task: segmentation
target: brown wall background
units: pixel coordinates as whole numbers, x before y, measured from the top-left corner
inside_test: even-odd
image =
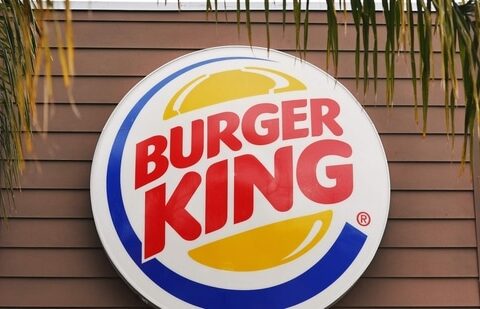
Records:
[[[213,15],[207,20],[204,12],[78,12],[74,13],[74,24],[77,66],[74,93],[81,119],[75,117],[63,88],[58,65],[54,67],[55,105],[51,104],[47,136],[37,129],[33,136],[34,152],[28,155],[21,191],[16,193],[16,205],[9,220],[0,222],[0,308],[42,307],[47,308],[144,308],[144,304],[118,276],[110,264],[96,234],[89,203],[89,172],[96,141],[109,115],[125,93],[145,75],[168,61],[193,50],[227,44],[248,44],[245,27],[238,35],[234,13],[219,14],[220,22],[215,22]],[[454,136],[454,149],[445,135],[443,100],[439,79],[441,55],[436,51],[435,80],[432,85],[430,100],[433,105],[429,112],[428,136],[423,138],[414,120],[412,87],[408,79],[409,65],[400,57],[397,62],[396,106],[392,109],[385,108],[385,73],[381,62],[378,98],[375,103],[372,83],[367,97],[355,89],[354,66],[355,27],[349,21],[346,35],[340,27],[340,63],[338,79],[362,102],[381,135],[389,162],[392,191],[390,217],[382,243],[372,264],[353,288],[336,304],[335,308],[469,308],[480,307],[473,189],[468,167],[462,175],[460,163],[462,136]],[[310,50],[306,59],[325,70],[326,14],[317,12],[309,17],[314,23],[310,29]],[[281,13],[271,14],[272,48],[295,54],[294,26],[290,15],[286,33],[282,34]],[[263,13],[256,12],[253,18],[253,45],[266,46]],[[457,132],[461,132],[463,112],[460,107],[456,117]],[[40,114],[44,105],[40,93],[38,107]],[[379,34],[382,39],[385,31],[381,28]]]

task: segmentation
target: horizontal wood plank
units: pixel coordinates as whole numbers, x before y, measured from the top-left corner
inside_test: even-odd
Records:
[[[219,9],[218,19],[215,19],[214,11],[207,14],[203,11],[188,11],[184,10],[180,11],[128,11],[128,15],[121,11],[91,10],[74,10],[71,18],[75,21],[113,21],[134,22],[138,21],[165,22],[180,22],[184,23],[193,22],[204,22],[217,23],[228,22],[232,23],[237,21],[235,11],[223,11],[220,4]],[[325,11],[310,10],[310,17],[311,24],[327,24],[327,16]],[[251,13],[251,22],[265,22],[265,12],[252,10]],[[282,12],[278,11],[270,11],[269,20],[273,23],[281,23],[283,20]],[[342,13],[337,16],[338,20],[341,25],[345,22],[352,24],[353,20],[349,12],[346,16]],[[65,20],[65,15],[63,11],[55,11],[52,15],[47,17],[50,20]],[[287,10],[286,15],[286,23],[294,23],[294,16],[292,10]],[[376,17],[378,25],[385,24],[383,12],[377,12]],[[245,14],[242,10],[241,17],[241,22],[245,22]]]
[[[0,259],[3,261],[0,264],[0,277],[58,278],[63,277],[72,278],[76,277],[81,278],[118,278],[118,275],[103,249],[67,249],[19,248],[2,248],[0,251]]]
[[[0,277],[43,278],[117,278],[118,275],[109,261],[103,249],[66,249],[56,248],[52,249],[32,248],[0,248]],[[368,278],[399,277],[397,278],[473,278],[478,277],[475,249],[442,249],[398,249],[384,248],[378,250],[372,263],[361,277]]]
[[[391,195],[391,201],[389,218],[433,219],[435,218],[440,219],[455,218],[462,219],[473,219],[475,215],[474,211],[473,192],[471,191],[395,191]]]
[[[99,22],[110,21],[135,22],[141,21],[158,22],[191,23],[203,22],[210,23],[236,23],[237,19],[235,10],[225,12],[220,4],[217,18],[216,20],[214,12],[205,15],[205,11],[189,11],[185,10],[177,11],[128,11],[128,15],[121,11],[93,10],[74,10],[72,16],[72,20],[77,21],[95,21]],[[329,24],[325,10],[311,10],[309,13],[309,21],[313,24]],[[338,7],[339,11],[337,18],[339,25],[343,26],[346,21],[349,24],[355,24],[349,10],[345,15],[342,8]],[[251,23],[265,23],[265,15],[263,10],[251,10]],[[270,23],[283,23],[283,15],[281,11],[275,10],[271,10],[269,16]],[[63,11],[56,11],[50,16],[46,16],[47,20],[65,20],[66,17]],[[379,25],[385,25],[385,19],[383,11],[376,11],[376,23]],[[294,15],[292,10],[287,10],[285,16],[286,22],[291,24],[295,22]],[[244,25],[246,17],[244,11],[241,11],[240,18],[240,22]],[[416,17],[413,22],[416,24]],[[381,8],[378,4],[376,8]],[[433,12],[432,16],[435,16]]]
[[[378,250],[376,255],[372,262],[362,277],[410,277],[424,278],[439,277],[463,277],[478,278],[477,260],[475,248],[465,249],[445,249],[443,248],[429,249],[418,248],[412,249],[383,248]]]
[[[367,113],[372,120],[379,133],[419,133],[423,131],[422,127],[423,123],[420,119],[418,123],[415,119],[415,112],[414,108],[408,107],[402,107],[398,106],[391,109],[379,106],[377,107],[366,107],[365,109]],[[428,109],[426,133],[444,134],[450,130],[446,128],[445,119],[445,111],[443,107],[432,107]],[[454,120],[455,122],[455,132],[459,133],[463,133],[463,127],[464,109],[458,108],[456,111]]]
[[[384,134],[380,136],[389,162],[417,162],[421,161],[432,162],[461,162],[462,156],[464,137],[459,135],[454,137],[443,135],[430,135],[426,136],[418,135],[390,134]]]
[[[74,46],[85,48],[166,48],[179,49],[204,48],[225,45],[250,45],[247,31],[238,32],[236,23],[206,23],[202,22],[184,23],[142,22],[104,21],[101,27],[94,21],[80,21],[73,24],[74,34]],[[271,48],[280,49],[295,49],[296,44],[295,35],[295,24],[287,24],[284,30],[282,24],[271,24],[270,29],[271,42]],[[318,50],[325,50],[327,41],[327,24],[311,24],[309,28],[309,49]],[[339,48],[343,50],[355,50],[355,25],[347,24],[343,31],[339,32]],[[252,46],[267,46],[267,41],[264,24],[252,24]],[[377,27],[379,49],[385,47],[386,27]],[[437,36],[433,36],[433,50],[439,50],[440,44]],[[371,39],[369,48],[373,49],[373,41]]]
[[[471,190],[473,187],[470,171],[458,163],[390,163],[389,165],[391,185],[392,189],[401,190]]]
[[[215,13],[211,11],[208,15],[203,11],[189,11],[185,10],[179,11],[128,11],[128,15],[121,11],[94,10],[90,11],[78,10],[73,11],[72,20],[77,21],[112,21],[135,22],[141,21],[158,22],[170,22],[179,23],[202,22],[211,23],[236,22],[236,12],[232,11],[223,11],[220,5],[219,10],[218,19],[215,19]],[[325,12],[311,10],[310,15],[312,24],[326,24],[327,20]],[[251,10],[251,22],[265,22],[265,15],[263,12]],[[282,13],[277,11],[270,11],[270,21],[273,23],[278,23],[283,21]],[[47,20],[65,20],[65,15],[63,11],[55,11],[52,15],[47,17]],[[293,12],[289,9],[286,13],[286,23],[294,23]],[[384,23],[383,18],[383,14],[377,14],[378,22],[380,24]],[[241,22],[245,22],[245,15],[243,11],[241,14]],[[340,21],[344,22],[343,13],[339,18]],[[348,15],[346,19],[351,24],[351,19]]]
[[[101,103],[110,104],[117,104],[130,89],[143,78],[142,77],[124,76],[74,76],[73,96],[77,105],[86,104],[97,104]],[[359,82],[359,88],[356,87],[356,82],[354,78],[339,78],[338,81],[346,87],[357,99],[361,103],[366,106],[385,106],[387,102],[386,99],[386,81],[382,79],[378,79],[378,85],[377,96],[375,93],[372,80],[365,96],[363,90],[362,81]],[[415,101],[412,83],[409,79],[396,79],[395,84],[395,90],[393,101],[395,106],[413,106]],[[444,106],[444,96],[440,80],[435,80],[430,83],[430,87],[429,104],[433,106]],[[62,78],[53,76],[52,80],[55,91],[53,96],[54,102],[61,103],[69,103],[70,101],[63,85]],[[37,98],[38,102],[44,102],[43,89],[44,78],[40,77],[39,94]],[[458,103],[462,105],[462,91],[460,91]],[[418,85],[418,99],[420,104],[421,96],[420,87]],[[421,110],[419,110],[420,115],[421,117]]]
[[[73,279],[61,278],[53,280],[25,278],[0,279],[0,306],[45,307],[67,307],[71,306],[94,307],[123,307],[127,306],[138,307],[143,305],[138,297],[119,279]],[[476,279],[381,279],[365,278],[359,280],[349,292],[336,305],[340,307],[351,307],[355,306],[368,307],[407,307],[438,306],[450,307],[457,306],[474,307],[480,305],[478,293],[478,283]],[[53,290],[57,297],[50,297]]]
[[[462,156],[463,136],[457,136],[454,138],[441,135],[432,135],[425,137],[419,134],[410,134],[406,135],[396,134],[382,134],[381,139],[389,162],[460,162]],[[67,160],[90,161],[92,160],[95,148],[99,137],[99,133],[93,132],[51,132],[47,134],[35,133],[32,136],[33,151],[25,151],[25,158],[28,160],[54,160],[63,161]]]
[[[31,161],[26,162],[26,166],[21,179],[21,188],[32,189],[88,189],[90,181],[90,172],[91,162],[63,161]]]
[[[472,307],[476,307],[480,306],[478,290],[478,279],[400,279],[396,278],[394,279],[361,279],[355,285],[336,305],[340,307],[378,307],[382,308],[389,307],[407,307],[414,308],[432,306],[451,308],[458,306]]]
[[[77,133],[63,132],[50,132],[46,134],[42,133],[32,133],[32,147],[31,151],[25,150],[25,159],[30,160],[49,160],[66,161],[64,160],[91,161],[93,158],[95,148],[100,135],[99,133],[85,133],[81,132]]]
[[[7,207],[9,217],[16,218],[92,218],[92,213],[90,201],[90,193],[88,189],[79,190],[73,189],[66,190],[58,189],[49,190],[39,189],[24,189],[23,191],[15,190],[14,195],[14,203],[8,203]]]
[[[75,76],[125,76],[144,77],[159,67],[177,58],[193,51],[189,49],[111,49],[79,48],[75,50]],[[326,71],[331,75],[337,78],[355,78],[355,52],[341,50],[338,55],[341,64],[338,68],[337,75],[331,63],[327,68],[327,51],[309,51],[306,55],[305,60]],[[397,78],[411,78],[412,75],[409,63],[410,59],[410,53],[399,53],[398,61],[395,64],[395,73]],[[54,49],[52,74],[58,76],[62,76],[62,72],[58,55]],[[441,67],[443,59],[441,53],[436,53],[432,55],[432,66],[437,67]],[[384,65],[379,65],[377,78],[386,79],[386,70]],[[431,77],[435,79],[442,79],[441,70],[434,70]],[[369,61],[369,76],[373,79],[373,60]],[[385,52],[378,52],[379,64],[383,64],[383,60],[385,56]],[[282,51],[297,57],[299,53],[294,50],[282,50]],[[460,64],[457,62],[457,78],[462,79]],[[363,77],[363,61],[360,67],[360,77]],[[419,55],[417,52],[416,57],[416,62],[419,63]],[[373,80],[371,85],[373,88]]]
[[[389,163],[391,184],[391,188],[395,190],[472,190],[471,176],[468,170],[462,172],[462,165],[459,163]],[[89,189],[91,162],[85,161],[28,161],[26,165],[21,182],[21,187],[27,189]]]
[[[38,132],[47,130],[51,132],[101,132],[107,120],[112,113],[115,106],[107,104],[95,105],[77,105],[78,116],[69,104],[51,104],[49,108],[48,124],[45,126],[43,117],[39,117],[39,125],[33,129]],[[414,107],[396,107],[392,109],[384,106],[378,106],[376,107],[366,107],[365,110],[373,122],[379,133],[399,133],[418,134],[422,132],[422,124],[415,121]],[[430,107],[427,119],[427,133],[432,134],[444,134],[449,131],[446,127],[445,120],[445,111],[443,107]],[[458,133],[463,133],[463,126],[464,108],[458,108],[455,114],[455,131]],[[38,104],[38,110],[42,110],[45,104]]]
[[[77,77],[73,77],[72,95],[77,106],[83,104],[117,104],[128,92],[128,91],[143,78],[137,77],[91,77],[79,76]],[[63,82],[63,78],[53,76],[52,81],[53,87],[55,90],[53,94],[53,102],[60,103],[70,103],[70,99]],[[40,77],[39,82],[37,102],[45,103],[44,89],[45,79],[46,78]],[[49,101],[48,103],[53,103]]]
[[[389,216],[392,219],[474,219],[473,192],[469,191],[393,191],[391,194],[391,202]],[[90,202],[90,194],[88,189],[77,190],[75,189],[53,189],[49,190],[35,189],[23,189],[25,190],[15,192],[15,206],[9,205],[9,216],[15,218],[92,218],[92,214]]]
[[[109,279],[70,279],[64,278],[60,279],[22,278],[12,278],[4,279],[0,278],[0,307],[37,307],[41,306],[50,308],[59,307],[126,307],[130,306],[135,307],[142,307],[144,304],[140,298],[119,278]]]
[[[0,224],[0,247],[31,248],[47,248],[52,247],[57,248],[99,248],[101,245],[93,220],[77,219],[11,219]]]
[[[400,247],[406,248],[409,247],[415,247],[436,248],[443,247],[447,248],[460,247],[476,247],[475,232],[475,225],[474,220],[390,220],[387,224],[387,226],[380,246],[389,248]]]
[[[93,221],[89,219],[12,219],[0,223],[0,247],[25,248],[96,248],[101,246]],[[419,247],[432,248],[471,248],[476,246],[474,220],[450,220],[389,220],[381,246],[387,248],[415,248]]]

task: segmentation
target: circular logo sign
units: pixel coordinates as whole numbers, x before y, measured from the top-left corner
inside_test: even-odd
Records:
[[[390,188],[387,162],[378,134],[362,107],[344,87],[326,73],[306,62],[274,50],[234,46],[209,49],[193,53],[170,62],[145,78],[127,94],[112,114],[101,135],[94,157],[91,179],[91,196],[94,218],[100,238],[113,264],[128,283],[149,302],[161,308],[195,307],[210,308],[284,308],[293,306],[319,308],[329,306],[348,290],[369,265],[379,245],[387,221]]]

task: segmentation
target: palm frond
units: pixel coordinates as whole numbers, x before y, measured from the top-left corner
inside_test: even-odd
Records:
[[[466,108],[464,128],[465,140],[463,148],[463,161],[467,160],[469,155],[467,149],[472,149],[473,132],[475,128],[480,132],[480,5],[480,0],[469,0],[463,3],[451,0],[382,0],[381,4],[385,21],[386,36],[385,40],[384,57],[386,76],[386,104],[391,106],[394,99],[397,55],[405,53],[409,62],[414,100],[415,120],[420,123],[418,95],[421,94],[422,131],[425,135],[428,126],[427,119],[430,101],[430,84],[436,70],[441,70],[442,84],[444,90],[445,120],[448,134],[456,134],[454,121],[459,89],[462,85],[465,96],[465,104]],[[355,74],[357,89],[362,78],[363,82],[363,94],[367,93],[369,83],[373,79],[375,96],[377,92],[378,64],[378,40],[377,9],[375,0],[350,0],[350,9],[355,29]],[[327,70],[332,59],[336,73],[339,61],[337,9],[334,0],[326,0],[327,8],[326,12],[328,25],[327,36]],[[295,32],[295,48],[304,57],[308,47],[309,0],[304,11],[305,17],[303,21],[303,46],[301,46],[301,19],[302,11],[301,0],[292,0]],[[441,66],[437,68],[433,65],[433,40],[440,41]],[[282,13],[283,29],[285,29],[287,1],[282,0]],[[339,0],[339,9],[346,12],[345,0]],[[460,65],[462,84],[458,80],[458,61]],[[247,7],[247,29],[251,28],[248,19],[249,10]],[[369,70],[373,66],[373,75]],[[359,70],[363,64],[363,71]],[[420,87],[416,84],[420,81]],[[267,29],[269,24],[267,19]]]
[[[270,49],[270,31],[269,14],[270,10],[269,7],[269,0],[264,0],[265,21],[266,25],[266,29],[267,45],[267,49]]]
[[[405,43],[410,46],[409,51],[410,61],[411,79],[414,97],[414,110],[415,120],[418,124],[419,121],[418,110],[417,81],[417,70],[415,52],[415,35],[414,14],[412,5],[412,1],[407,1],[408,29],[409,27],[408,36],[408,43]]]
[[[252,45],[252,32],[251,23],[250,4],[250,0],[245,0],[246,21],[246,24],[248,36],[249,44]]]
[[[24,166],[24,144],[28,151],[31,147],[31,134],[32,124],[35,119],[35,106],[38,75],[42,63],[45,63],[46,80],[51,82],[51,53],[48,40],[48,28],[44,19],[52,5],[52,1],[45,1],[37,0],[33,2],[16,0],[17,1],[0,1],[0,144],[0,177],[1,181],[0,196],[0,205],[3,216],[7,214],[6,206],[8,201],[12,200],[14,189],[19,187],[19,178]],[[71,90],[72,81],[71,77],[74,73],[73,64],[73,30],[71,24],[71,14],[69,10],[69,0],[66,4],[67,10],[65,38],[65,45],[60,47],[60,57],[65,86]],[[46,92],[51,99],[51,83]],[[62,31],[57,27],[57,37],[61,36]],[[57,42],[63,42],[58,37]]]
[[[306,5],[306,9],[303,26],[304,28],[303,48],[303,57],[306,58],[306,56],[308,48],[308,44],[309,28],[309,16],[310,0],[307,0]]]
[[[328,60],[331,54],[331,56],[334,64],[335,74],[337,74],[338,62],[338,25],[337,21],[335,5],[334,0],[327,0],[327,21],[328,25],[327,42],[327,69],[328,67]]]
[[[356,87],[358,88],[359,84],[360,68],[360,49],[361,51],[360,42],[360,25],[362,16],[363,6],[361,0],[351,0],[351,10],[356,32],[355,55],[355,69]],[[327,56],[327,62],[328,58]],[[328,68],[328,62],[327,63]]]
[[[293,10],[295,26],[295,35],[296,41],[295,39],[296,45],[295,47],[300,54],[301,55],[300,35],[301,17],[301,12],[302,14],[301,7],[301,0],[293,0]]]

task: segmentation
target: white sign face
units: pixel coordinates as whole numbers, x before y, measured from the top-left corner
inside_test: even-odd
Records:
[[[353,285],[369,265],[379,245],[387,222],[390,194],[389,172],[383,148],[376,130],[362,107],[344,87],[326,73],[306,62],[278,51],[252,47],[231,46],[208,49],[181,57],[163,66],[138,83],[122,100],[111,116],[100,137],[92,166],[91,195],[94,218],[101,241],[114,265],[129,284],[149,302],[161,308],[197,307],[208,308],[323,308],[333,303]]]

